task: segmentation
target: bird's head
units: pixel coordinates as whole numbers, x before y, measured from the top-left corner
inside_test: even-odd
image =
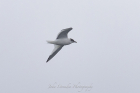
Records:
[[[77,42],[70,38],[71,43],[77,43]]]

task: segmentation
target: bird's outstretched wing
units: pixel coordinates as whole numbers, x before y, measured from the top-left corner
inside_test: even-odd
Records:
[[[58,35],[56,39],[67,38],[67,36],[68,32],[72,30],[72,28],[65,28],[67,29],[63,29]]]
[[[51,59],[62,49],[63,45],[54,45],[54,49],[52,53],[49,57],[47,61],[45,62],[47,62]]]

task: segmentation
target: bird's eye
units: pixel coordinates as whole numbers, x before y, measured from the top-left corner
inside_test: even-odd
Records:
[[[74,42],[74,40],[72,39],[70,40]]]

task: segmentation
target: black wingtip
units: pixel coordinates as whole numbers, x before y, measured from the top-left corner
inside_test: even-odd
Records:
[[[46,62],[47,63],[50,59],[50,57],[49,57]]]
[[[46,62],[47,63],[49,60],[46,61]]]

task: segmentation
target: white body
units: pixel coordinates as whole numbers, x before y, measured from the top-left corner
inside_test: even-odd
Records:
[[[62,45],[68,45],[72,43],[70,39],[69,38],[66,38],[62,39],[57,39],[54,41],[46,41],[51,44]]]

